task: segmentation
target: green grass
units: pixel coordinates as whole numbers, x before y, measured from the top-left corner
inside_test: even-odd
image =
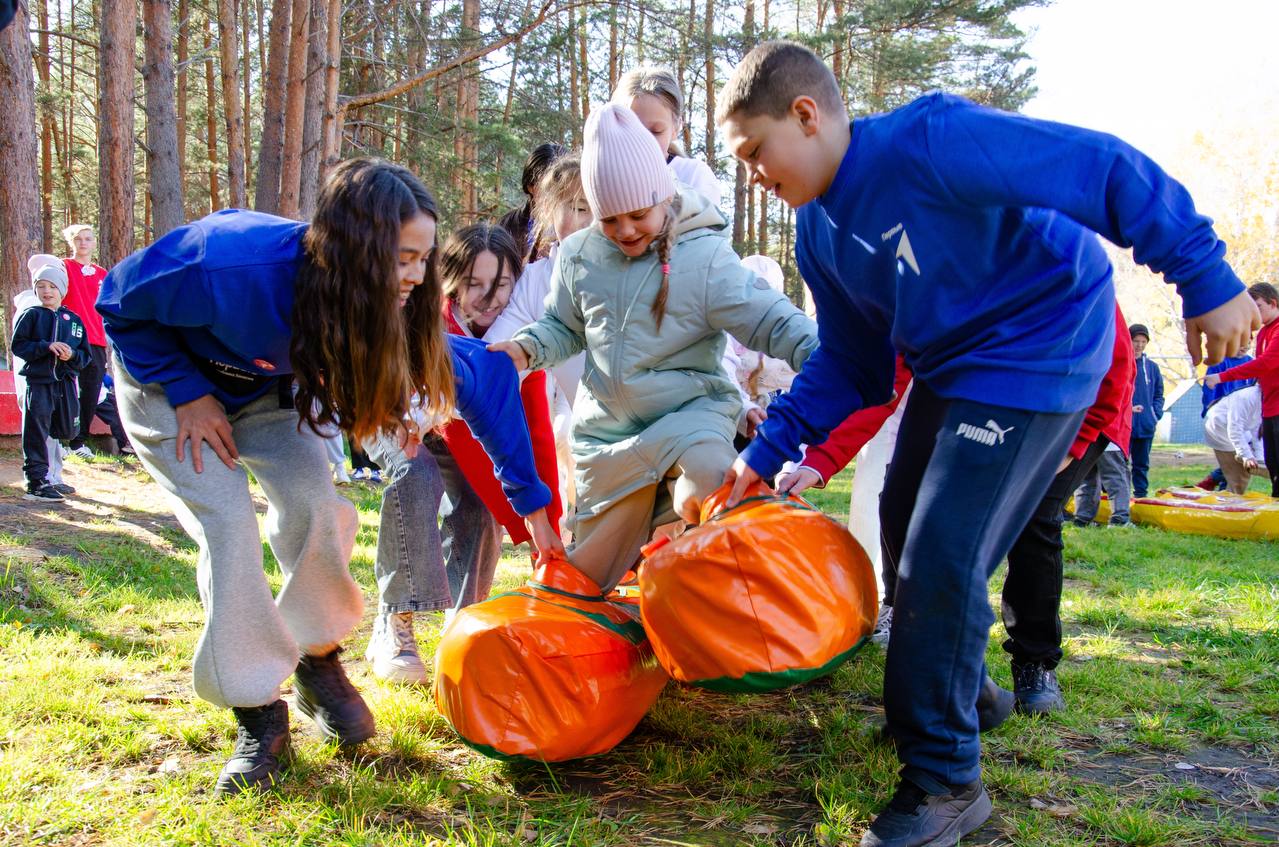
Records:
[[[369,635],[368,618],[348,641],[349,668],[378,716],[379,736],[352,755],[322,743],[303,717],[293,716],[298,757],[278,794],[217,802],[208,791],[232,744],[231,714],[195,699],[189,688],[190,657],[203,620],[194,580],[195,550],[159,505],[61,513],[35,526],[11,487],[0,498],[0,813],[0,845],[138,845],[838,845],[854,843],[895,784],[898,760],[879,734],[882,651],[869,647],[825,681],[763,696],[721,695],[671,685],[632,736],[609,755],[551,767],[493,762],[459,744],[425,691],[375,683],[359,658]],[[983,767],[997,815],[965,845],[1204,845],[1270,843],[1279,832],[1279,551],[1276,544],[1222,540],[1146,530],[1066,529],[1065,658],[1059,673],[1071,710],[1042,720],[1017,716],[984,739]],[[362,517],[352,569],[372,600],[378,493],[350,488]],[[849,473],[810,498],[833,515],[847,513]],[[1154,485],[1194,482],[1207,467],[1155,467]],[[499,577],[503,588],[525,577],[527,558],[508,549]],[[999,681],[1011,682],[997,625],[987,654]],[[424,653],[434,649],[440,618],[419,617]],[[146,484],[129,466],[107,466],[122,488]],[[1003,574],[990,584],[995,601]]]

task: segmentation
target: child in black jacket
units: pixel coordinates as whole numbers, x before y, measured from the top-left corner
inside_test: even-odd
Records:
[[[35,256],[28,264],[39,305],[29,309],[18,318],[11,344],[13,354],[26,362],[20,373],[26,380],[23,432],[24,472],[27,478],[26,499],[59,503],[64,497],[48,480],[48,437],[73,437],[78,430],[78,402],[75,395],[77,373],[89,360],[89,349],[84,326],[79,317],[61,305],[68,282],[64,263],[55,257]]]

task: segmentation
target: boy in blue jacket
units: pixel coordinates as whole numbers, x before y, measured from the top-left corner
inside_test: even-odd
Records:
[[[916,375],[881,500],[884,551],[897,562],[898,580],[884,682],[886,719],[904,767],[896,794],[862,838],[863,847],[952,844],[990,816],[991,803],[980,780],[977,702],[991,623],[987,582],[1057,473],[1110,362],[1115,327],[1112,270],[1093,233],[1100,233],[1176,284],[1184,302],[1188,345],[1196,362],[1206,335],[1210,362],[1235,352],[1259,323],[1259,313],[1224,258],[1225,248],[1182,187],[1141,154],[1111,136],[983,108],[957,97],[934,93],[894,111],[849,122],[834,76],[813,52],[795,43],[772,42],[753,49],[724,86],[718,113],[729,149],[747,165],[751,178],[797,210],[796,259],[817,305],[820,345],[727,476],[735,482],[730,503],[758,478],[771,479],[803,443],[816,443],[856,409],[886,402],[891,392],[895,349]]]
[[[1132,469],[1132,495],[1139,498],[1147,495],[1150,454],[1156,427],[1163,414],[1164,406],[1164,388],[1162,375],[1158,366],[1144,352],[1149,340],[1149,330],[1143,324],[1133,324],[1129,329],[1136,358],[1132,412],[1133,418],[1130,446],[1130,458]]]

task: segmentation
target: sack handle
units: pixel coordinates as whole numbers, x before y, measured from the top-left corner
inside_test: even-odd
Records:
[[[821,512],[805,499],[797,495],[772,493],[745,498],[732,507],[722,510],[710,518],[706,523],[712,523],[737,511],[748,504],[765,503],[769,502],[787,504],[797,509]]]

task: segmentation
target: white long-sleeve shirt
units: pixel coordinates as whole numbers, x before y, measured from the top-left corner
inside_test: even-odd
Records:
[[[1262,463],[1264,454],[1260,433],[1262,421],[1262,405],[1260,388],[1255,385],[1234,392],[1221,399],[1210,408],[1205,420],[1205,439],[1212,449],[1233,452],[1240,460],[1249,459]]]

